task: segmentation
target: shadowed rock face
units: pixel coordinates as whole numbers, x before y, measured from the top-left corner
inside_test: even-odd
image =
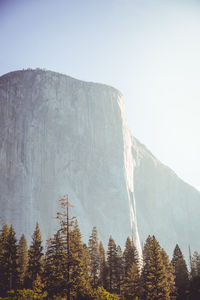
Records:
[[[147,150],[145,146],[141,144],[133,137],[133,155],[136,161],[136,165],[134,171],[134,182],[139,232],[141,239],[145,238],[147,234],[154,234],[160,242],[161,246],[166,249],[169,255],[172,255],[176,243],[178,243],[183,251],[186,257],[188,257],[188,247],[190,243],[192,251],[200,249],[200,239],[198,238],[200,230],[200,221],[199,217],[200,205],[200,193],[194,188],[183,181],[170,169],[161,163]]]
[[[124,244],[126,237],[130,234],[132,225],[138,245],[137,226],[134,201],[136,197],[138,225],[141,239],[144,240],[148,234],[156,234],[162,246],[171,251],[177,241],[185,250],[190,242],[192,248],[199,250],[200,242],[198,235],[200,222],[197,215],[200,208],[200,193],[182,181],[168,168],[164,166],[142,145],[131,135],[124,118],[122,95],[115,89],[104,85],[84,82],[54,72],[38,70],[29,70],[10,73],[0,77],[0,207],[1,222],[6,221],[13,224],[19,234],[24,233],[29,239],[38,220],[44,239],[56,229],[56,222],[54,218],[58,209],[58,199],[68,192],[73,205],[72,214],[78,217],[83,237],[86,242],[93,226],[97,226],[100,238],[107,243],[110,234],[114,237],[117,243]]]

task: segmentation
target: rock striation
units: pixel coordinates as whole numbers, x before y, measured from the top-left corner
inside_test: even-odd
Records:
[[[71,213],[77,217],[86,242],[93,226],[97,226],[100,238],[107,244],[110,233],[119,244],[123,245],[127,236],[133,232],[138,248],[140,248],[139,235],[143,242],[148,234],[156,234],[162,246],[171,252],[177,242],[186,251],[189,243],[194,250],[200,249],[200,241],[197,237],[200,227],[198,212],[200,208],[200,193],[177,177],[175,173],[161,163],[135,138],[131,135],[125,120],[123,98],[119,91],[111,87],[105,85],[81,81],[58,73],[38,69],[12,72],[0,77],[0,215],[1,224],[5,219],[9,224],[13,224],[18,234],[24,233],[29,239],[34,229],[35,223],[39,222],[44,239],[56,230],[57,223],[55,218],[58,207],[58,200],[67,192],[74,206]],[[137,204],[137,215],[136,211],[135,200]]]

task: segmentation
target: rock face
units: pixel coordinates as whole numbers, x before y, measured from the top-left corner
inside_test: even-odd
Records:
[[[196,251],[200,246],[198,235],[200,224],[198,213],[200,206],[200,193],[182,181],[168,168],[164,166],[142,145],[132,136],[125,121],[122,96],[120,92],[113,88],[104,85],[84,82],[54,72],[38,70],[14,71],[0,77],[0,169],[0,214],[1,222],[6,221],[13,224],[18,234],[24,233],[29,239],[38,220],[44,239],[56,229],[56,222],[55,218],[58,207],[58,199],[67,193],[75,207],[70,212],[78,218],[83,237],[86,242],[93,226],[97,226],[100,237],[106,244],[110,234],[123,246],[127,236],[131,234],[131,227],[138,246],[139,242],[138,229],[143,242],[148,234],[156,234],[162,246],[170,252],[177,242],[186,250],[189,243]],[[136,222],[135,199],[137,203],[137,213],[138,227]]]
[[[137,216],[139,231],[142,242],[147,234],[154,234],[160,242],[161,246],[166,249],[169,255],[172,255],[176,243],[178,243],[188,259],[188,247],[190,244],[192,252],[193,251],[200,249],[200,241],[198,237],[200,230],[200,221],[199,217],[200,205],[200,192],[180,179],[172,170],[161,163],[142,144],[133,137],[133,156],[136,162],[136,165],[134,171],[134,183],[137,211]]]

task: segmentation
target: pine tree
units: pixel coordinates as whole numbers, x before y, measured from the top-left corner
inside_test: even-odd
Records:
[[[64,297],[66,293],[67,264],[66,257],[66,249],[64,246],[63,241],[60,234],[59,230],[54,236],[54,238],[48,240],[47,243],[47,248],[44,261],[44,272],[43,277],[45,285],[45,289],[47,290],[49,297],[58,296],[62,296]]]
[[[200,256],[198,252],[196,251],[195,251],[192,257],[191,262],[191,272],[190,289],[190,300],[195,300],[200,299]]]
[[[32,285],[33,289],[34,292],[39,295],[41,294],[42,296],[43,292],[42,292],[44,288],[44,284],[42,283],[41,278],[39,274],[38,273],[35,280],[34,280]]]
[[[17,241],[15,237],[15,233],[12,225],[8,227],[7,223],[4,223],[1,233],[0,240],[1,244],[0,255],[0,273],[1,291],[2,295],[5,295],[6,291],[16,288],[18,279],[18,275],[17,254]]]
[[[93,288],[97,286],[98,279],[99,273],[99,251],[98,240],[98,236],[96,227],[93,227],[91,237],[90,235],[89,242],[90,262],[90,272],[92,279],[92,284]]]
[[[152,237],[149,235],[146,240],[144,245],[143,252],[143,262],[147,261],[150,255],[150,250],[151,246],[150,248],[152,241]]]
[[[114,292],[116,289],[117,284],[116,283],[116,266],[117,248],[114,239],[110,235],[108,246],[107,256],[108,270],[109,286],[109,290],[110,292]]]
[[[171,263],[170,262],[169,258],[167,254],[164,249],[161,249],[161,254],[162,258],[165,268],[167,279],[168,287],[170,291],[170,299],[176,299],[175,294],[176,294],[175,281],[175,270]]]
[[[174,266],[175,272],[175,284],[177,289],[178,295],[177,299],[186,299],[186,296],[189,283],[188,272],[186,263],[182,253],[179,246],[177,244],[174,250],[172,261],[172,265]]]
[[[190,294],[188,298],[185,299],[194,300],[199,300],[200,298],[200,277],[198,276],[193,278],[192,277],[190,284]],[[183,297],[182,299],[184,299]]]
[[[138,267],[136,263],[132,263],[132,264],[129,268],[129,270],[124,280],[122,288],[123,288],[122,291],[123,299],[129,300],[138,299],[135,297],[140,297],[142,293],[141,283],[140,278],[139,271]]]
[[[8,261],[8,242],[9,232],[9,228],[6,222],[5,221],[1,230],[0,239],[0,290],[1,296],[4,296],[6,292],[9,288],[9,275],[8,266],[9,262]]]
[[[16,289],[16,288],[18,281],[18,274],[19,276],[18,269],[18,264],[17,245],[17,241],[15,237],[15,232],[12,225],[11,225],[9,230],[8,241],[7,247],[8,247],[7,251],[8,257],[8,264],[9,282],[9,290]]]
[[[68,299],[70,299],[71,295],[71,267],[72,262],[71,261],[71,234],[70,236],[71,229],[74,223],[74,217],[70,218],[69,212],[69,208],[73,207],[70,203],[68,197],[68,195],[66,195],[61,199],[59,200],[60,204],[60,210],[57,214],[57,218],[60,224],[60,229],[61,236],[66,252],[66,274],[65,278],[66,278],[65,282],[66,294]],[[65,290],[64,288],[63,291]]]
[[[195,251],[192,257],[191,266],[191,274],[192,278],[199,277],[200,277],[200,254],[196,251]]]
[[[147,300],[161,300],[159,299],[165,300],[169,300],[170,298],[170,292],[168,283],[167,278],[167,276],[161,253],[160,245],[159,244],[154,236],[152,237],[149,236],[146,242],[144,249],[144,266],[142,272],[142,279],[143,283],[144,293],[143,297]]]
[[[18,255],[19,273],[19,279],[20,285],[22,288],[24,284],[24,280],[27,272],[28,262],[28,250],[27,241],[24,235],[23,233],[19,241],[18,248]]]
[[[32,286],[33,281],[35,281],[37,277],[37,274],[41,276],[42,274],[42,258],[43,254],[42,249],[43,251],[42,243],[42,239],[40,231],[39,225],[40,224],[36,223],[36,227],[34,232],[32,236],[32,242],[30,248],[28,252],[29,259],[28,266],[28,270],[29,284],[31,288]]]
[[[99,287],[93,291],[95,292],[93,293],[92,298],[88,298],[88,300],[115,300],[120,300],[119,296],[115,294],[112,294],[107,291],[102,287]]]
[[[138,264],[138,255],[137,250],[132,240],[128,237],[126,241],[124,253],[123,252],[124,267],[125,277],[128,274],[129,270],[133,263]]]
[[[108,289],[108,268],[106,260],[106,255],[104,247],[102,242],[100,242],[99,245],[99,271],[100,269],[99,276],[99,280],[98,284],[106,289]]]
[[[120,246],[117,246],[116,253],[115,269],[116,279],[116,288],[115,293],[120,294],[121,292],[121,285],[123,280],[124,274],[123,258],[123,254]]]
[[[83,246],[83,260],[85,265],[89,267],[90,261],[90,255],[88,246],[84,243]]]
[[[88,266],[86,265],[85,264],[84,251],[81,234],[80,231],[77,220],[76,219],[71,230],[70,235],[71,244],[70,255],[70,263],[71,267],[70,271],[71,275],[71,292],[72,296],[76,299],[83,299],[87,297],[91,294],[91,288],[89,280],[88,270]]]
[[[65,254],[64,261],[64,265],[66,265],[64,276],[64,286],[62,290],[67,296],[67,299],[71,299],[72,296],[75,299],[83,299],[87,297],[91,293],[91,289],[89,281],[88,271],[87,267],[85,263],[85,253],[77,220],[74,217],[70,218],[69,213],[69,208],[71,205],[68,200],[67,196],[63,197],[65,198],[59,200],[61,205],[61,211],[57,213],[57,217],[59,221],[60,225],[60,233],[63,244]]]
[[[91,289],[89,281],[88,268],[85,261],[88,261],[89,257],[87,257],[88,253],[81,240],[81,235],[78,224],[77,220],[73,219],[73,223],[71,223],[69,232],[70,238],[70,247],[69,256],[67,252],[66,231],[59,230],[55,235],[53,239],[49,239],[47,245],[47,249],[44,262],[44,278],[45,286],[47,290],[49,297],[53,298],[53,296],[60,296],[64,297],[67,292],[69,286],[70,288],[70,297],[74,297],[74,299],[81,299],[85,297],[91,293]],[[68,266],[70,266],[69,270],[70,274],[68,278]]]

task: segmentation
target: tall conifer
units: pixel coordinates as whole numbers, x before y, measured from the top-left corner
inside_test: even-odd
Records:
[[[192,257],[191,262],[191,274],[192,278],[199,277],[200,277],[200,254],[196,251],[195,251]]]
[[[167,276],[161,253],[160,245],[159,244],[154,236],[152,237],[148,236],[144,249],[144,265],[142,273],[142,277],[144,292],[144,296],[143,294],[144,299],[149,300],[161,300],[159,299],[166,300],[170,300],[170,291],[167,279]]]
[[[2,229],[0,239],[1,244],[0,255],[0,282],[2,295],[4,295],[8,290],[15,289],[17,285],[18,278],[18,274],[17,253],[17,241],[15,237],[15,232],[12,225],[11,224],[10,229],[5,221]]]
[[[190,289],[190,300],[193,300],[200,299],[200,256],[198,252],[196,251],[195,251],[192,257],[191,262],[191,272]]]
[[[176,299],[175,293],[176,295],[175,278],[175,270],[171,263],[170,262],[169,258],[167,254],[164,249],[161,249],[161,254],[162,258],[165,268],[167,279],[168,287],[170,291],[170,299]]]
[[[42,239],[40,230],[39,225],[40,224],[36,223],[36,227],[34,232],[32,236],[32,242],[30,246],[30,248],[28,252],[29,259],[28,266],[28,273],[29,281],[31,286],[29,287],[33,287],[32,286],[33,281],[35,281],[37,277],[37,274],[41,276],[42,272],[42,258],[43,254],[42,249],[43,251],[42,243]]]
[[[9,229],[8,225],[5,221],[1,230],[0,239],[0,292],[2,296],[5,295],[6,292],[9,288],[9,279],[8,260],[8,245]]]
[[[58,296],[62,296],[64,297],[66,293],[66,281],[67,275],[66,277],[67,269],[66,254],[66,250],[64,247],[63,241],[61,238],[59,230],[54,236],[52,239],[48,239],[47,244],[47,248],[44,261],[44,272],[43,277],[45,285],[45,289],[47,290],[49,297]]]
[[[72,296],[76,299],[82,299],[86,298],[90,295],[91,291],[91,288],[89,280],[88,267],[85,263],[85,259],[84,255],[85,253],[82,241],[81,233],[78,224],[77,220],[76,219],[71,230],[70,235],[71,245],[70,252],[71,278],[72,279],[70,283],[71,284],[71,288]]]
[[[17,245],[17,241],[15,236],[15,232],[13,226],[11,225],[9,230],[8,241],[7,247],[8,247],[7,251],[8,257],[7,256],[8,262],[9,281],[9,290],[16,289],[18,281],[18,274],[19,276],[18,269],[18,264]]]
[[[95,227],[93,227],[91,237],[90,235],[89,242],[89,247],[90,257],[90,272],[92,279],[92,286],[95,287],[97,286],[98,279],[99,273],[99,250],[98,239],[97,228]]]
[[[109,287],[109,291],[112,292],[116,290],[116,266],[117,248],[114,239],[110,236],[108,244],[107,258],[108,268]]]
[[[19,273],[19,278],[20,286],[23,287],[24,285],[24,280],[27,272],[28,262],[28,250],[27,241],[24,235],[23,233],[19,241],[18,248],[18,255]]]
[[[71,274],[71,266],[72,262],[71,261],[72,255],[71,248],[72,244],[71,239],[71,229],[74,224],[74,217],[70,218],[69,208],[73,207],[69,201],[68,196],[69,195],[65,195],[63,198],[59,199],[60,205],[60,211],[57,212],[57,220],[58,218],[60,224],[60,228],[59,230],[61,234],[61,239],[63,240],[63,244],[65,248],[66,252],[66,276],[65,285],[67,298],[69,298],[70,300],[71,294],[72,277]]]
[[[124,268],[125,276],[127,275],[129,270],[134,262],[136,265],[138,262],[138,255],[137,250],[132,240],[131,240],[129,236],[126,241],[124,253],[123,252]]]
[[[57,214],[57,217],[60,223],[60,228],[59,230],[62,243],[62,251],[60,259],[63,261],[61,264],[64,268],[62,272],[60,272],[60,276],[63,277],[63,286],[60,290],[60,295],[63,296],[67,294],[69,298],[73,297],[73,299],[83,299],[91,293],[91,289],[89,281],[88,268],[86,264],[87,258],[88,260],[87,253],[88,253],[86,247],[83,246],[82,239],[78,223],[75,217],[69,218],[69,211],[65,209],[70,207],[67,196],[66,198],[61,199],[61,205],[62,211]],[[52,253],[51,247],[48,247],[48,253],[45,255],[50,257],[45,263],[45,268],[48,275],[48,268],[51,269],[51,263],[46,263],[51,260]],[[55,270],[57,269],[53,262]]]
[[[83,246],[83,260],[85,265],[88,266],[89,269],[90,261],[90,255],[88,246],[84,243]]]
[[[122,293],[121,292],[121,287],[124,276],[123,258],[123,254],[120,246],[118,244],[116,251],[116,259],[115,266],[116,282],[116,290],[114,292],[118,294]]]
[[[108,289],[108,268],[106,260],[106,255],[104,247],[102,242],[100,242],[99,245],[99,270],[100,268],[99,277],[99,282],[98,282],[100,286],[102,286],[106,289]]]
[[[133,263],[132,264],[123,282],[122,291],[123,299],[128,300],[138,299],[135,297],[140,297],[142,293],[141,281],[137,264]]]
[[[177,300],[178,299],[186,299],[187,289],[188,289],[189,281],[187,266],[181,250],[177,243],[177,245],[174,250],[172,261],[172,265],[174,266],[175,270],[175,282],[178,294]]]

